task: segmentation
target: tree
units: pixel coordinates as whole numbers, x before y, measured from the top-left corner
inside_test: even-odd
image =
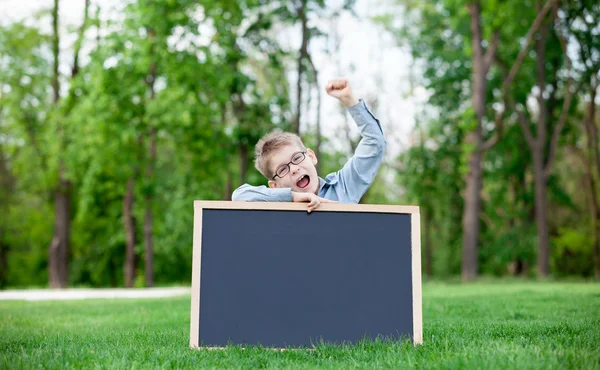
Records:
[[[479,218],[481,210],[481,190],[483,178],[481,165],[483,152],[491,146],[490,141],[484,143],[483,131],[483,122],[485,113],[486,85],[487,76],[494,59],[499,40],[499,34],[497,28],[493,32],[493,36],[487,50],[483,51],[483,39],[481,25],[481,5],[479,1],[475,1],[466,5],[470,15],[470,24],[472,55],[472,93],[471,102],[475,115],[476,124],[474,130],[468,133],[465,139],[466,145],[472,148],[468,161],[468,169],[465,193],[465,205],[463,215],[463,240],[462,279],[466,281],[476,278],[478,267],[478,256],[477,252],[479,233]]]
[[[229,168],[229,176],[235,172],[239,173],[239,185],[247,182],[252,161],[251,154],[255,143],[266,133],[276,127],[287,128],[289,120],[284,114],[289,102],[287,84],[276,82],[284,80],[284,61],[285,53],[277,41],[273,29],[275,15],[260,3],[249,2],[233,4],[224,8],[230,15],[225,19],[218,13],[211,14],[219,39],[219,43],[225,54],[224,66],[226,70],[229,98],[221,102],[224,119],[231,130],[230,141],[233,147],[229,150],[239,152],[239,168]],[[232,180],[228,178],[227,197],[231,196],[233,186]],[[281,112],[274,111],[269,107],[284,108]]]
[[[0,208],[3,215],[0,219],[0,285],[28,284],[44,284],[47,280],[47,249],[42,250],[41,245],[46,243],[50,225],[46,220],[51,219],[48,200],[52,197],[50,193],[49,164],[50,145],[46,139],[50,129],[48,119],[52,104],[48,89],[51,81],[52,69],[47,57],[51,46],[48,37],[37,29],[26,25],[22,22],[16,22],[0,29]]]
[[[534,135],[529,124],[531,115],[527,111],[527,106],[524,101],[518,107],[512,98],[505,91],[506,101],[517,115],[517,119],[532,155],[535,189],[535,209],[538,238],[538,276],[545,277],[549,274],[549,237],[547,215],[547,184],[557,148],[560,134],[569,116],[572,100],[575,90],[572,85],[572,75],[570,59],[566,52],[566,41],[561,29],[552,29],[552,20],[556,18],[557,8],[553,2],[549,1],[543,8],[537,3],[537,8],[541,9],[539,14],[543,14],[543,9],[547,8],[549,3],[554,9],[549,21],[545,21],[540,27],[535,43],[536,98],[539,111],[535,121],[536,134]],[[557,112],[558,89],[560,85],[564,86],[561,109]],[[549,40],[553,42],[553,49],[548,60],[546,54]],[[563,62],[567,73],[566,81],[560,78]],[[502,60],[497,58],[501,67],[506,72],[506,67],[502,65]],[[557,121],[552,129],[548,128],[552,121]],[[530,95],[522,94],[522,99],[526,99]],[[510,71],[507,79],[511,77]]]
[[[558,20],[564,23],[563,29],[574,40],[578,50],[577,57],[579,63],[577,63],[581,88],[585,95],[583,107],[584,114],[581,120],[581,137],[585,139],[584,150],[575,146],[571,147],[576,152],[583,165],[585,187],[589,201],[592,224],[594,268],[596,278],[600,278],[600,190],[597,186],[600,182],[600,149],[597,120],[596,99],[599,86],[600,56],[600,39],[598,29],[598,25],[600,21],[600,6],[592,1],[583,0],[569,2],[563,5],[564,18]]]
[[[504,108],[498,110],[493,108],[494,99],[493,90],[499,90],[503,92],[499,97],[504,98],[525,56],[533,35],[555,1],[549,0],[544,7],[535,13],[535,19],[532,23],[522,14],[515,14],[516,5],[511,3],[482,2],[442,1],[433,4],[405,3],[409,13],[406,25],[398,36],[407,40],[415,57],[425,63],[425,80],[435,91],[428,102],[441,109],[440,113],[446,116],[450,112],[458,112],[461,116],[462,124],[467,130],[464,146],[466,188],[463,196],[465,201],[462,220],[463,242],[462,277],[465,282],[476,277],[478,269],[478,249],[480,229],[481,195],[483,180],[482,164],[484,153],[496,144],[501,138]],[[501,86],[490,86],[487,82],[491,76],[493,63],[499,48],[506,48],[514,38],[514,33],[522,32],[522,17],[530,25],[519,54],[511,66],[511,74],[501,81]],[[467,80],[471,88],[457,88],[460,92],[456,94],[457,87],[462,87]],[[469,39],[472,45],[466,50],[462,47]],[[470,78],[465,77],[465,73],[470,73]],[[487,123],[493,123],[491,130]],[[512,21],[514,26],[507,27]]]
[[[68,262],[70,231],[70,182],[65,176],[65,172],[64,163],[59,158],[58,169],[58,177],[57,184],[54,191],[55,207],[55,218],[54,234],[51,242],[48,248],[49,270],[48,268],[50,288],[65,288],[68,284]],[[52,43],[53,61],[53,75],[52,79],[53,101],[55,107],[58,106],[60,96],[59,71],[59,31],[58,27],[59,19],[59,0],[54,0],[54,6],[52,12],[52,19],[53,39]],[[58,122],[56,134],[59,142],[59,156],[63,149],[64,141],[62,128],[60,122]]]
[[[63,157],[68,140],[65,134],[63,121],[70,112],[73,103],[69,103],[64,113],[59,111],[60,102],[59,61],[60,56],[59,13],[59,0],[54,0],[54,5],[52,11],[52,40],[53,72],[51,85],[53,94],[53,102],[55,109],[54,119],[56,125],[57,159],[57,178],[55,187],[53,191],[55,203],[54,234],[48,248],[49,283],[52,288],[65,288],[68,284],[68,271],[71,219],[71,198],[72,184],[68,177]],[[85,0],[83,23],[80,28],[78,38],[74,49],[74,53],[71,79],[75,78],[79,71],[79,55],[88,20],[89,0]],[[69,95],[70,100],[74,99],[73,95]]]

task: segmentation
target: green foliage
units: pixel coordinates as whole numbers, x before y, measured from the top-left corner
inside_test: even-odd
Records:
[[[568,228],[563,228],[559,230],[559,235],[553,239],[553,248],[550,262],[554,272],[559,276],[575,275],[579,275],[587,277],[593,276],[594,271],[593,258],[593,239],[585,229],[583,230]]]
[[[3,242],[9,247],[7,265],[19,268],[9,268],[5,277],[4,285],[14,287],[45,286],[47,279],[46,269],[47,265],[46,250],[46,241],[52,230],[52,225],[47,221],[51,211],[49,205],[41,198],[33,198],[29,195],[21,194],[3,210],[2,227],[11,232],[3,235]]]
[[[486,274],[501,276],[508,274],[510,272],[509,267],[512,263],[519,263],[523,266],[533,267],[535,263],[537,240],[534,226],[530,225],[526,225],[502,230],[489,229],[483,237],[482,247],[479,251],[479,256],[481,263],[481,271]],[[529,272],[533,272],[533,270],[519,272],[524,275],[529,276]]]
[[[420,140],[399,158],[398,185],[406,190],[405,199],[421,205],[422,218],[429,220],[430,229],[421,229],[430,236],[435,275],[445,270],[455,274],[460,263],[461,213],[462,201],[451,202],[447,192],[460,199],[464,188],[462,177],[468,173],[470,154],[477,149],[471,137],[479,132],[472,101],[473,55],[470,7],[475,2],[458,0],[440,0],[431,2],[396,1],[398,13],[380,16],[377,21],[396,35],[399,44],[407,46],[420,72],[416,81],[430,93],[426,106],[426,114],[412,135],[420,135]],[[532,269],[537,259],[535,248],[537,241],[534,214],[534,195],[532,159],[515,113],[510,107],[504,107],[502,96],[503,83],[543,2],[479,0],[483,53],[488,52],[494,32],[498,34],[497,58],[493,61],[486,76],[485,107],[484,117],[480,131],[485,142],[498,132],[493,121],[499,109],[507,109],[503,121],[503,135],[497,144],[483,153],[483,168],[482,211],[480,224],[479,263],[481,274],[508,274],[508,266],[517,263]],[[565,60],[558,36],[560,31],[578,41],[578,55],[574,62],[576,80],[586,86],[597,60],[598,30],[596,25],[600,9],[595,3],[587,1],[561,3],[556,23],[547,19],[541,26],[548,29],[548,41],[545,47],[544,80],[548,91],[544,94],[548,107],[547,135],[541,145],[548,148],[562,108],[566,83]],[[569,178],[565,170],[569,165],[561,166],[563,174],[548,176],[548,199],[554,212],[549,215],[551,228],[550,235],[556,235],[560,226],[586,223],[582,210],[591,206],[573,200],[581,197],[572,186],[581,180],[581,170],[575,178]],[[510,97],[524,116],[525,124],[537,135],[535,124],[539,116],[532,100],[537,81],[536,62],[539,57],[532,45],[509,90]],[[566,130],[572,133],[558,144],[581,146],[581,132],[575,131],[567,125]],[[572,104],[572,120],[582,120],[581,111],[575,112]],[[442,161],[454,163],[451,172]],[[588,271],[588,265],[581,265],[582,271]],[[393,22],[402,16],[402,23]]]
[[[296,50],[287,50],[279,44],[281,29],[297,26],[300,19],[296,3],[283,1],[208,1],[138,0],[127,3],[119,19],[107,22],[91,17],[89,25],[100,33],[88,32],[81,42],[85,54],[76,77],[61,75],[61,99],[54,105],[51,88],[52,67],[51,36],[26,21],[0,25],[0,214],[0,273],[0,286],[44,286],[47,278],[47,248],[51,241],[54,212],[53,193],[61,161],[71,185],[70,285],[122,286],[126,244],[123,205],[127,181],[134,180],[133,214],[135,227],[136,285],[144,285],[144,218],[148,200],[152,210],[156,284],[189,283],[192,237],[192,200],[227,199],[240,183],[265,184],[265,180],[253,167],[253,146],[262,135],[275,128],[289,129],[292,117],[288,76]],[[465,138],[478,127],[471,103],[472,51],[467,0],[400,1],[404,14],[379,15],[378,21],[397,36],[398,43],[408,46],[415,61],[416,82],[430,93],[425,113],[419,113],[414,144],[391,163],[385,163],[362,202],[415,204],[421,207],[422,231],[430,236],[434,276],[450,276],[460,271],[464,177],[469,154],[475,149]],[[506,112],[503,139],[484,154],[483,214],[481,219],[480,264],[482,274],[506,274],[508,264],[518,261],[531,268],[536,258],[531,157],[513,112]],[[590,274],[590,228],[586,228],[589,203],[581,192],[582,164],[559,149],[555,168],[548,180],[549,218],[554,245],[552,266],[558,274]],[[598,5],[587,0],[561,3],[558,20],[574,46],[574,76],[587,92],[598,64]],[[498,59],[509,68],[537,11],[535,2],[481,0],[482,32],[486,50],[494,32],[499,32]],[[550,117],[560,115],[565,84],[564,57],[553,25],[547,50],[546,83],[554,89]],[[509,92],[532,127],[538,116],[525,105],[536,82],[534,52],[530,52]],[[488,74],[483,139],[495,135],[494,118],[504,75],[498,60]],[[319,26],[318,19],[353,7],[354,0],[347,0],[334,10],[323,0],[305,1],[310,38],[328,36],[325,28]],[[581,148],[584,133],[577,125],[584,115],[585,92],[580,93],[559,145]],[[322,177],[341,168],[350,153],[333,151],[327,138],[323,138],[319,158]],[[303,136],[308,146],[316,147],[317,135],[311,127]],[[67,47],[60,60],[73,60]],[[47,21],[48,12],[37,15],[40,24]],[[312,83],[314,77],[308,68],[305,82]],[[153,136],[157,155],[149,154]],[[392,189],[386,185],[392,177],[396,182]],[[403,27],[394,30],[400,16]],[[551,119],[547,125],[552,129],[557,120]]]
[[[419,205],[421,210],[422,226],[422,234],[428,233],[434,260],[432,269],[437,276],[447,276],[456,274],[460,269],[461,254],[460,249],[462,237],[461,217],[463,202],[460,192],[464,185],[461,172],[461,143],[462,131],[455,128],[450,135],[444,122],[432,121],[424,128],[418,128],[420,135],[417,144],[409,149],[398,158],[400,168],[397,175],[398,185],[405,191],[403,199],[407,203]],[[426,244],[422,244],[422,248],[426,248]]]
[[[72,188],[70,283],[75,285],[122,286],[125,243],[123,220],[123,200],[128,179],[134,179],[134,220],[136,228],[137,277],[143,276],[143,226],[146,198],[152,199],[156,283],[189,282],[191,256],[192,202],[196,199],[222,199],[226,197],[228,174],[241,178],[241,171],[230,158],[238,156],[240,147],[251,148],[259,137],[276,126],[285,128],[289,121],[287,89],[283,59],[285,55],[270,31],[275,21],[261,2],[234,3],[219,1],[200,4],[194,1],[139,1],[126,5],[122,21],[112,23],[90,22],[106,27],[91,50],[89,61],[68,85],[68,93],[55,109],[51,108],[49,46],[46,34],[17,22],[0,30],[0,65],[3,138],[0,149],[17,184],[10,190],[9,218],[1,223],[0,243],[8,256],[8,273],[0,278],[2,285],[44,285],[46,250],[51,238],[52,212],[52,187],[59,158],[64,162]],[[66,146],[58,156],[57,127],[62,128]],[[150,132],[155,134],[156,156],[154,160],[149,154]],[[192,40],[207,37],[213,31],[213,36],[206,45]],[[36,230],[25,237],[20,230],[27,227]],[[155,175],[147,177],[147,169],[151,164]],[[258,175],[253,170],[249,179],[257,181]],[[17,203],[28,198],[30,203]],[[89,48],[90,40],[82,46]]]
[[[53,181],[49,171],[52,142],[49,131],[53,127],[47,121],[51,114],[50,99],[48,93],[51,71],[47,55],[49,51],[49,40],[39,30],[18,22],[5,27],[0,27],[0,159],[2,163],[0,170],[0,213],[0,248],[5,254],[7,270],[0,277],[0,286],[14,286],[43,285],[46,281],[46,264],[45,250],[50,241],[52,223],[48,192]]]
[[[479,254],[482,272],[487,274],[502,275],[508,273],[508,265],[516,262],[533,269],[536,261],[536,246],[537,241],[535,225],[532,219],[532,210],[534,199],[533,188],[527,175],[529,170],[530,156],[528,151],[523,150],[526,144],[518,126],[511,125],[506,130],[504,139],[486,153],[486,160],[484,164],[484,176],[485,180],[482,192],[484,201],[483,207],[482,242]],[[525,270],[522,274],[528,274]]]

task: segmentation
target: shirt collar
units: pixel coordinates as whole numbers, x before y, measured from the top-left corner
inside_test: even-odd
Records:
[[[337,172],[334,172],[329,174],[323,180],[320,176],[319,179],[319,192],[327,185],[333,185],[337,183],[338,181],[338,177]]]

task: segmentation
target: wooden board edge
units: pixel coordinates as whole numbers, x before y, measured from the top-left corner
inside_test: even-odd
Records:
[[[192,279],[191,305],[190,328],[190,347],[195,348],[199,346],[199,321],[200,299],[201,258],[202,246],[202,208],[194,208],[193,234]]]
[[[199,319],[200,297],[201,247],[202,223],[202,215],[203,209],[238,209],[271,210],[305,210],[305,205],[298,203],[252,202],[204,201],[194,201],[193,261],[192,270],[192,289],[190,331],[190,347],[194,349],[225,349],[221,347],[200,347],[199,342]],[[362,212],[395,213],[411,213],[411,254],[413,305],[413,341],[415,345],[422,344],[422,298],[420,220],[419,206],[368,205],[331,204],[322,204],[323,211]]]
[[[412,278],[413,312],[413,341],[414,345],[421,344],[423,343],[422,319],[422,286],[421,263],[421,243],[420,220],[420,213],[413,213],[411,216],[411,232]]]
[[[317,350],[314,348],[304,348],[272,347],[263,347],[263,349],[271,350],[276,351],[282,352],[287,351],[301,351],[314,352]],[[211,351],[220,350],[226,350],[229,348],[227,347],[222,347],[200,346],[191,346],[192,349],[199,350]],[[242,347],[240,347],[240,349],[245,350],[248,348]]]
[[[211,209],[227,209],[250,210],[279,210],[306,211],[307,203],[279,202],[255,202],[211,201],[205,201],[198,200],[194,201],[194,208]],[[313,212],[324,211],[353,212],[393,213],[412,214],[419,213],[419,207],[408,205],[390,205],[368,204],[344,204],[322,203],[318,209]]]

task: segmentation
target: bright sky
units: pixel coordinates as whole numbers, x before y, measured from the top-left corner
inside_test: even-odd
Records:
[[[378,106],[374,113],[381,122],[388,142],[388,160],[411,143],[409,133],[413,126],[417,109],[423,105],[427,95],[426,90],[419,86],[410,87],[411,57],[407,50],[399,48],[393,38],[367,19],[376,15],[378,10],[386,10],[386,0],[358,0],[355,9],[358,18],[345,13],[335,21],[328,19],[315,20],[323,31],[331,34],[335,32],[340,41],[339,55],[331,54],[328,50],[328,42],[323,38],[312,42],[309,50],[319,74],[319,83],[322,88],[329,78],[340,75],[349,78],[356,96],[365,99],[369,105],[376,97]],[[336,140],[344,126],[344,117],[340,112],[339,105],[335,99],[328,96],[324,93],[320,115],[323,134],[331,140],[337,149],[348,149],[345,140]],[[52,6],[53,0],[0,0],[0,23],[30,17],[36,12]],[[76,27],[80,24],[83,12],[84,0],[60,0],[60,20],[62,29]],[[282,35],[282,40],[296,50],[300,44],[299,27]],[[114,17],[117,12],[111,10],[123,2],[116,0],[101,0],[101,10],[105,17]],[[316,97],[312,102],[312,111],[304,114],[303,124],[314,124],[316,113]],[[63,37],[60,50],[67,51],[71,48],[74,38]],[[328,0],[328,6],[336,7],[342,0]],[[291,69],[289,77],[294,88],[295,71]],[[70,60],[65,59],[61,70],[67,71]],[[40,26],[50,32],[50,24]],[[354,136],[359,134],[352,124]],[[98,0],[91,0],[94,5]]]

